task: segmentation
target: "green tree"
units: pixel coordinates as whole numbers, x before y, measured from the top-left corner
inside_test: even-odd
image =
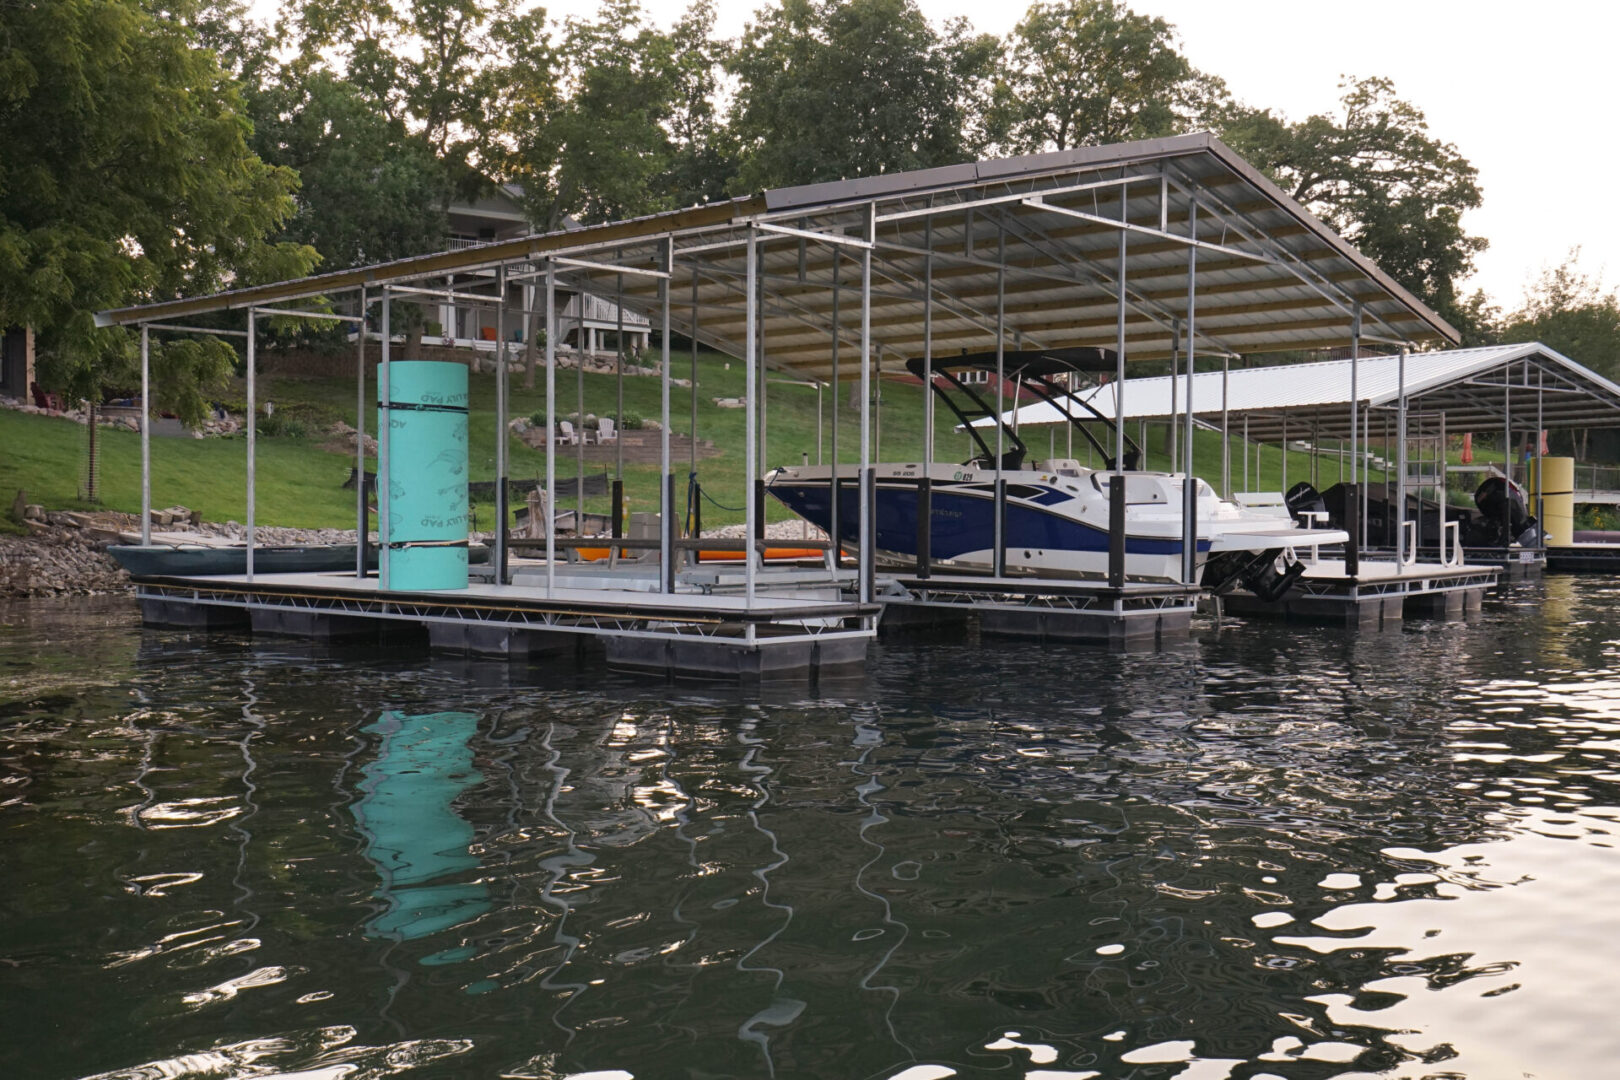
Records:
[[[426,138],[407,132],[404,122],[381,113],[364,89],[328,71],[307,69],[295,62],[252,95],[253,147],[264,161],[296,171],[302,182],[294,212],[283,224],[277,237],[316,248],[327,268],[338,270],[442,249],[448,227],[442,204],[444,174]]]
[[[969,34],[964,23],[951,24],[943,33],[930,24],[912,0],[785,0],[758,13],[730,60],[729,69],[738,82],[729,118],[741,160],[734,188],[744,191],[922,168],[968,160],[982,148],[982,126],[976,91],[986,84],[1000,45],[990,36]]]
[[[1117,0],[1068,0],[1033,5],[1010,36],[1008,71],[997,85],[996,109],[1007,147],[1023,153],[1164,136],[1190,127],[1198,113],[1204,80],[1178,51],[1173,28],[1163,19],[1139,15]]]
[[[727,197],[736,168],[736,146],[719,108],[721,81],[732,50],[732,42],[714,36],[715,10],[713,0],[696,0],[669,33],[664,44],[671,96],[665,126],[670,135],[670,151],[666,185],[676,206],[695,205]]]
[[[675,87],[671,38],[646,24],[638,0],[605,0],[594,19],[567,19],[556,53],[555,77],[513,66],[508,77],[529,111],[509,126],[508,177],[522,185],[531,218],[546,231],[558,229],[569,216],[592,223],[655,212],[674,205],[668,177],[674,152],[668,123],[674,111]]]
[[[1579,267],[1580,248],[1573,249],[1562,264],[1545,270],[1527,291],[1521,306],[1504,317],[1498,336],[1506,343],[1540,342],[1612,380],[1620,380],[1620,299],[1613,290],[1604,290],[1600,279]]]
[[[317,256],[306,246],[267,239],[293,211],[296,176],[259,160],[247,146],[248,126],[237,89],[211,50],[198,47],[192,20],[200,12],[182,4],[158,16],[132,0],[40,0],[6,7],[0,22],[0,142],[9,152],[0,155],[0,325],[31,324],[39,333],[42,381],[73,395],[93,397],[132,355],[131,334],[93,327],[96,310],[308,273]],[[207,349],[218,360],[222,346]]]
[[[1457,290],[1488,241],[1465,232],[1462,214],[1482,203],[1476,168],[1453,145],[1434,137],[1420,108],[1397,97],[1392,82],[1379,77],[1346,81],[1339,114],[1315,115],[1294,124],[1270,112],[1228,103],[1215,115],[1224,139],[1299,201],[1354,244],[1424,302],[1453,323],[1467,324],[1472,309]]]

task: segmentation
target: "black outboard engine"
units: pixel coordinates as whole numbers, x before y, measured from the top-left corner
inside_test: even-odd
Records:
[[[1540,536],[1537,520],[1529,514],[1523,489],[1504,478],[1492,476],[1486,479],[1475,492],[1474,501],[1481,515],[1469,523],[1465,544],[1469,546],[1505,547],[1514,542],[1529,546],[1539,542]]]
[[[1286,507],[1292,521],[1296,524],[1300,523],[1302,513],[1328,513],[1324,497],[1310,483],[1302,481],[1291,487],[1284,497]]]

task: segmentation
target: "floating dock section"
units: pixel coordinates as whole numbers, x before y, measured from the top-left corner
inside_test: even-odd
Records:
[[[442,591],[380,590],[375,579],[331,574],[138,579],[137,595],[146,625],[191,629],[249,629],[252,633],[329,639],[418,634],[435,650],[517,658],[574,653],[597,642],[609,665],[691,677],[791,675],[863,663],[881,609],[875,605],[786,597],[685,593],[669,594],[562,588],[483,584]]]
[[[1479,613],[1485,593],[1497,584],[1501,570],[1490,565],[1407,563],[1362,560],[1352,574],[1343,559],[1322,559],[1309,566],[1293,588],[1278,601],[1265,601],[1241,590],[1221,599],[1224,613],[1250,617],[1278,617],[1296,621],[1331,624],[1359,630],[1378,630],[1399,626],[1406,617],[1457,618]]]

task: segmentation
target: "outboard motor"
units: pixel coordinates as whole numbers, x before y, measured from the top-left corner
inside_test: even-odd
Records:
[[[1489,477],[1475,491],[1474,500],[1480,511],[1480,517],[1471,522],[1469,544],[1476,546],[1505,547],[1514,541],[1527,546],[1539,542],[1540,535],[1536,519],[1529,514],[1523,489],[1502,477]]]
[[[1291,487],[1283,498],[1291,520],[1297,524],[1301,522],[1301,513],[1327,513],[1325,498],[1308,482],[1303,481]]]

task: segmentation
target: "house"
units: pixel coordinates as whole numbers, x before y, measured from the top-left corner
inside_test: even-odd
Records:
[[[446,250],[458,250],[521,237],[533,231],[521,202],[522,188],[514,184],[498,185],[477,198],[452,203],[448,210],[449,228]],[[613,355],[618,351],[619,310],[609,297],[558,287],[558,344],[577,349],[583,344],[588,353]],[[430,310],[426,343],[493,351],[497,336],[496,315],[494,309],[459,307],[445,303]],[[537,310],[540,282],[532,280],[509,284],[506,299],[509,311],[506,328],[507,340],[521,341],[525,338],[523,310]],[[646,352],[650,346],[650,320],[641,314],[626,310],[623,314],[625,344],[630,351]],[[495,295],[495,282],[491,275],[480,273],[455,282],[455,292]],[[579,227],[570,218],[564,228]]]

